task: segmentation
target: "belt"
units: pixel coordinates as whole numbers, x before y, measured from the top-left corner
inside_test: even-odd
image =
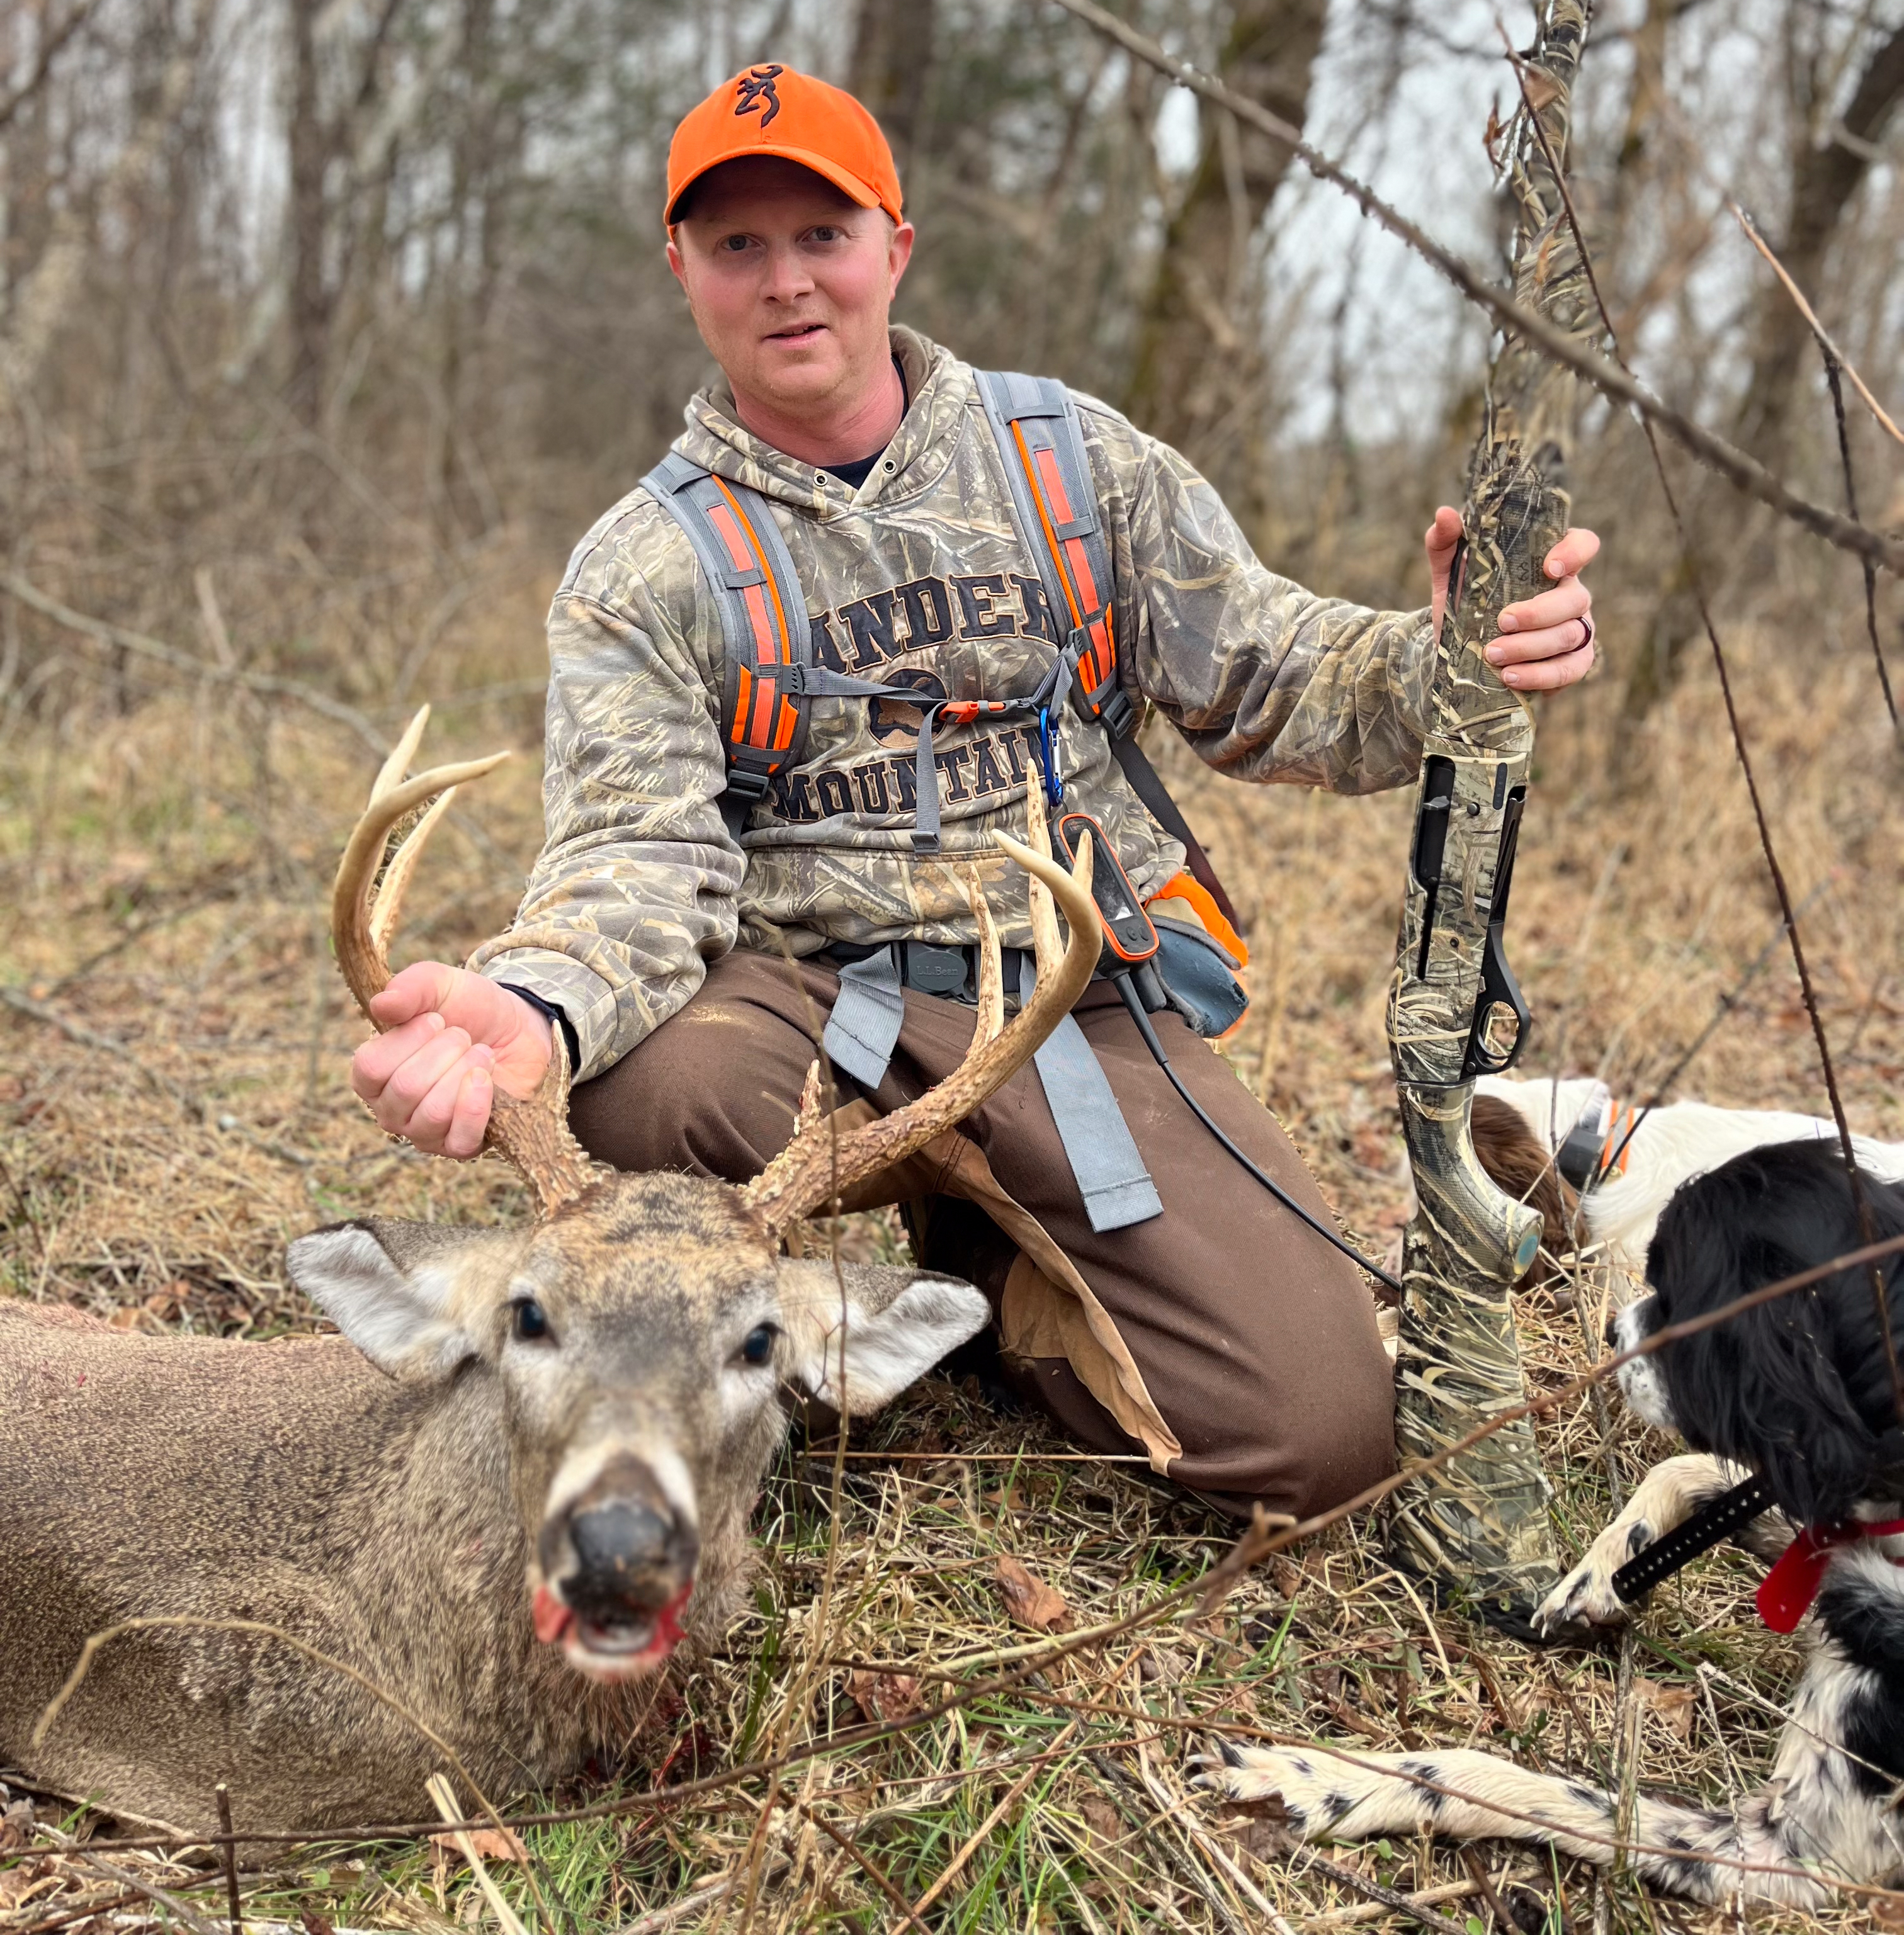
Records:
[[[1161,1201],[1102,1068],[1073,1016],[1068,1013],[1035,1052],[1035,1067],[1093,1230],[1101,1233],[1147,1221],[1162,1213]],[[976,1002],[976,949],[905,940],[869,946],[836,943],[824,952],[839,968],[839,993],[823,1035],[823,1045],[832,1061],[870,1091],[883,1080],[902,1024],[905,988],[947,999]],[[1036,982],[1035,958],[1023,949],[1002,949],[1002,979],[1008,1001],[1015,991],[1020,1005],[1029,1000]]]

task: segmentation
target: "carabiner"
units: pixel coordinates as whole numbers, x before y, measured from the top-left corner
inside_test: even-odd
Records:
[[[1049,706],[1038,709],[1039,755],[1043,771],[1044,790],[1048,805],[1056,809],[1063,801],[1063,783],[1057,766],[1056,729],[1053,725]]]

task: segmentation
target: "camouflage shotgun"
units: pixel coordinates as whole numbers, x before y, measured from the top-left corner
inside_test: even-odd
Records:
[[[1543,561],[1570,521],[1562,477],[1574,406],[1575,379],[1511,334],[1501,340],[1491,366],[1433,676],[1411,853],[1387,1022],[1417,1208],[1404,1238],[1397,1431],[1403,1459],[1435,1453],[1525,1395],[1512,1304],[1513,1286],[1537,1251],[1540,1217],[1495,1188],[1475,1159],[1469,1121],[1474,1076],[1511,1066],[1525,1040],[1530,1018],[1503,949],[1502,934],[1535,733],[1528,702],[1504,686],[1482,654],[1503,606],[1546,588]],[[1510,1629],[1525,1630],[1528,1615],[1558,1577],[1545,1478],[1531,1423],[1525,1420],[1498,1432],[1435,1475],[1397,1494],[1389,1536],[1395,1561]],[[1582,341],[1591,335],[1590,291],[1557,180],[1523,104],[1507,179],[1519,212],[1513,264],[1515,299]],[[1586,29],[1581,0],[1548,0],[1540,32],[1521,71],[1551,154],[1564,165],[1573,83]]]

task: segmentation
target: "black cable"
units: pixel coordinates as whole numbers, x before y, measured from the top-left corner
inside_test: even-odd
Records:
[[[1396,1278],[1358,1252],[1336,1232],[1305,1209],[1241,1149],[1203,1109],[1175,1071],[1131,980],[1128,973],[1111,977],[1146,1046],[1177,1091],[1210,1135],[1267,1191],[1302,1221],[1362,1269],[1401,1296],[1403,1286]]]

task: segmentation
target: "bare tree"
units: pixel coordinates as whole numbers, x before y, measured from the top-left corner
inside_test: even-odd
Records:
[[[1198,162],[1182,198],[1169,219],[1141,318],[1126,405],[1133,419],[1204,466],[1245,517],[1260,511],[1263,343],[1256,240],[1260,220],[1292,158],[1290,148],[1256,131],[1240,129],[1228,116],[1206,110]],[[1225,80],[1299,128],[1305,117],[1312,76],[1327,17],[1326,0],[1230,0],[1217,65]]]
[[[888,137],[902,170],[917,140],[932,65],[935,23],[935,0],[860,0],[847,86],[874,113]]]
[[[1797,93],[1788,207],[1776,252],[1800,288],[1816,291],[1823,286],[1827,256],[1858,189],[1880,156],[1878,146],[1904,94],[1904,22],[1869,53],[1841,115],[1833,115],[1830,95],[1821,86],[1818,53],[1788,65]],[[1784,455],[1797,373],[1804,367],[1810,338],[1803,318],[1775,280],[1761,277],[1754,323],[1752,369],[1738,418],[1739,441],[1776,469]]]

